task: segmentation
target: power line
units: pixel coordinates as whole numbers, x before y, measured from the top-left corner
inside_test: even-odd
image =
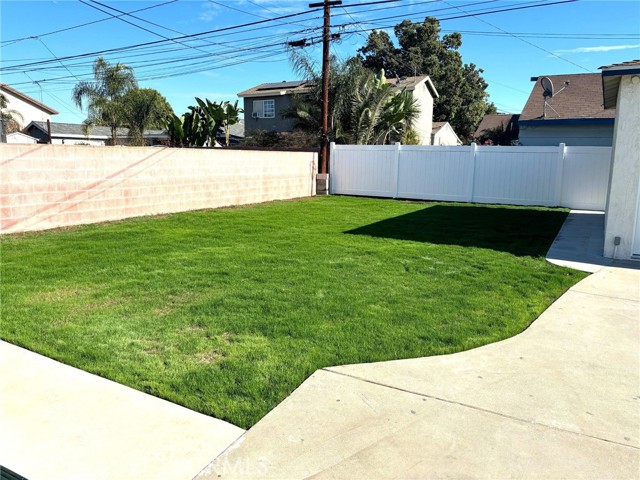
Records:
[[[229,46],[227,51],[212,51],[205,54],[209,56],[235,55],[231,62],[224,58],[218,61],[203,60],[203,56],[189,57],[182,56],[149,59],[130,65],[144,69],[139,79],[156,79],[157,75],[168,76],[178,76],[196,72],[194,67],[203,71],[210,70],[212,66],[219,68],[252,61],[260,61],[267,55],[277,54],[287,42],[280,43],[268,40],[272,38],[281,38],[294,33],[288,33],[269,36],[262,35],[255,37],[257,45],[239,49],[232,46],[234,42],[220,42],[221,45]],[[130,53],[129,58],[141,56],[143,50],[155,50],[157,55],[173,51],[178,52],[191,47],[190,45],[176,45],[177,48],[166,48],[169,41],[165,40],[160,40],[100,51],[64,57],[57,59],[12,65],[1,69],[3,74],[22,73],[26,71],[45,70],[55,71],[62,67],[52,65],[66,60],[65,69],[84,66],[85,63],[68,64],[69,60],[80,60],[99,53],[109,52],[115,54]],[[274,19],[232,26],[200,33],[181,36],[170,39],[172,43],[179,38],[185,41],[205,41],[212,36],[218,36],[231,29],[232,33],[246,33],[254,31],[260,31],[255,25],[262,24]],[[71,77],[65,76],[38,80],[42,82],[59,83],[67,83],[71,82]],[[313,10],[286,15],[279,18],[289,18],[314,12]],[[538,3],[534,6],[545,6],[569,2],[565,0],[560,2]],[[506,10],[502,8],[480,12],[484,15]],[[375,30],[360,28],[346,34]],[[156,67],[172,65],[172,70],[160,69]],[[521,6],[517,8],[510,8],[512,11],[533,6]],[[344,28],[355,25],[348,23],[338,26]],[[240,32],[236,31],[248,25],[252,27]],[[466,13],[464,17],[478,15],[474,13]],[[240,39],[245,45],[249,45],[246,39]],[[439,19],[444,21],[455,17],[448,17]],[[477,2],[473,5],[481,4],[486,2]],[[382,19],[372,19],[377,22]],[[146,53],[145,57],[153,53]]]
[[[31,36],[24,37],[16,39],[5,40],[0,43],[2,46],[6,46],[26,40],[40,38],[47,36],[56,34],[91,25],[99,23],[106,21],[111,20],[111,18],[106,18],[84,23],[45,33]],[[147,7],[139,9],[129,12],[130,13],[136,13],[156,8],[177,2],[179,0],[170,0],[165,2]]]
[[[591,73],[592,71],[570,60],[560,56],[546,49],[527,40],[505,30],[481,18],[477,18],[476,15],[471,15],[476,19],[496,29],[533,47],[553,56],[577,67],[587,72]],[[569,0],[561,3],[572,3],[578,0]],[[462,9],[456,6],[455,8],[460,11],[466,14],[465,10]],[[448,2],[444,1],[445,4],[450,5]]]
[[[285,15],[277,18],[263,20],[225,27],[207,31],[175,37],[167,40],[160,40],[135,44],[127,46],[107,49],[62,57],[58,60],[67,60],[102,55],[108,53],[118,52],[128,50],[134,48],[162,44],[169,41],[173,41],[197,38],[214,33],[220,33],[247,27],[261,25],[272,21],[296,17],[311,13],[317,12],[321,9],[312,10]],[[51,63],[51,59],[46,61],[26,63],[3,68],[16,69]]]

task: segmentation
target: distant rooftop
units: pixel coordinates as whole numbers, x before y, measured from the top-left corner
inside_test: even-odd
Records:
[[[516,127],[520,115],[507,113],[508,114],[488,114],[484,116],[477,128],[476,132],[474,133],[474,137],[479,137],[486,131],[491,131],[501,126],[506,129],[510,124]]]
[[[312,86],[309,82],[303,81],[281,81],[283,82],[271,83],[263,83],[241,92],[237,94],[240,97],[254,97],[267,96],[282,95],[305,92]]]
[[[603,89],[601,75],[597,73],[592,74],[578,74],[552,75],[546,76],[553,82],[555,93],[553,97],[547,97],[547,115],[543,118],[544,99],[543,94],[544,90],[541,84],[542,76],[531,78],[536,82],[520,116],[519,122],[553,122],[573,120],[582,122],[595,121],[601,123],[612,121],[615,117],[615,110],[605,110],[603,104]]]

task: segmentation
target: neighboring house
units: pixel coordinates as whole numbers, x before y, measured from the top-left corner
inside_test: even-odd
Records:
[[[440,97],[432,81],[428,75],[420,75],[422,76],[406,77],[386,80],[397,89],[405,89],[411,92],[413,97],[416,102],[420,112],[417,119],[412,124],[412,128],[415,130],[419,137],[421,145],[432,145],[433,123],[433,111],[434,99]]]
[[[308,92],[310,88],[309,83],[302,81],[285,81],[277,83],[265,83],[236,94],[243,99],[244,103],[245,128],[247,132],[258,130],[281,132],[292,132],[297,120],[283,118],[283,114],[292,104],[293,95]]]
[[[438,146],[436,145],[442,146],[455,145],[453,146],[462,145],[462,142],[457,135],[451,126],[448,122],[433,122],[432,127],[431,141],[431,145]]]
[[[542,77],[534,77],[530,80],[535,81],[532,92],[519,118],[519,143],[525,146],[556,146],[563,142],[569,146],[612,146],[615,110],[605,109],[602,102],[603,94],[602,82],[600,74],[568,74],[566,75],[551,75],[547,77],[553,82],[555,93],[553,97],[544,97],[544,90],[541,84]],[[545,109],[545,98],[548,102]]]
[[[616,111],[613,141],[611,170],[605,217],[604,257],[626,260],[631,259],[640,259],[640,78],[640,59],[601,67],[601,79],[603,90],[604,107],[610,111]]]
[[[86,145],[105,146],[111,139],[111,131],[109,127],[93,127],[85,134],[83,128],[84,124],[78,124],[51,122],[51,143],[49,139],[46,122],[36,121],[32,121],[24,130],[24,132],[38,139],[39,143],[66,144],[70,145],[81,144]],[[119,138],[125,137],[128,133],[128,129],[121,128],[116,132]]]
[[[18,123],[22,127],[33,121],[37,121],[46,122],[51,120],[51,116],[60,113],[52,108],[15,89],[4,83],[0,83],[0,91],[7,99],[7,108],[19,112],[22,118],[14,118]]]
[[[301,81],[283,82],[276,83],[264,83],[237,94],[244,100],[245,123],[247,132],[254,130],[260,130],[280,132],[292,132],[297,120],[284,118],[283,114],[292,104],[293,94],[303,94],[309,91],[312,86],[307,82]],[[419,117],[413,122],[413,127],[420,139],[420,143],[424,145],[432,144],[433,105],[434,99],[438,97],[438,93],[429,76],[423,74],[422,76],[387,79],[388,83],[399,89],[405,89],[411,92],[420,110]]]
[[[111,128],[102,126],[94,126],[85,134],[83,124],[77,124],[50,122],[52,144],[83,145],[105,146],[111,144]],[[33,121],[23,131],[36,139],[38,143],[49,143],[47,124],[43,122]],[[146,146],[166,145],[170,138],[166,130],[146,130],[143,134]],[[244,138],[244,120],[239,122],[230,128],[230,144],[235,145],[241,142]],[[129,144],[129,128],[117,128],[118,144],[125,145]],[[218,143],[225,144],[225,132],[221,129],[217,137]]]
[[[485,114],[474,134],[474,139],[478,142],[483,143],[483,139],[488,135],[501,129],[505,132],[512,132],[512,136],[514,141],[518,139],[519,130],[518,121],[521,115],[507,113],[505,114]]]
[[[51,132],[51,144],[84,145],[102,146],[111,144],[111,130],[109,127],[97,126],[91,127],[85,135],[84,130],[84,125],[67,123],[50,122]],[[44,122],[33,121],[23,130],[28,134],[38,139],[38,143],[49,143],[47,124]],[[151,146],[164,144],[168,139],[168,133],[164,130],[149,130],[144,132],[144,136],[146,145]],[[129,130],[126,128],[117,128],[117,135],[119,143],[124,145],[128,144],[128,134]]]
[[[15,132],[6,135],[6,143],[13,144],[34,144],[38,143],[38,139],[20,132]]]

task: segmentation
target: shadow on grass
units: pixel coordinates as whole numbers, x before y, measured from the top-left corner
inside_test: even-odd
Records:
[[[419,211],[388,219],[345,232],[351,234],[437,244],[456,245],[466,247],[475,247],[507,252],[517,256],[528,256],[537,257],[545,255],[567,216],[566,212],[561,211],[481,206],[443,205],[435,205]]]

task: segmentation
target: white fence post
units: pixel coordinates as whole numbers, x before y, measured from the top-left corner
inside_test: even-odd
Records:
[[[329,151],[329,182],[328,188],[329,190],[329,194],[334,194],[335,188],[335,177],[334,170],[336,162],[335,161],[335,154],[336,150],[335,146],[336,146],[335,142],[330,142]]]
[[[400,154],[401,146],[400,142],[395,142],[394,161],[394,176],[392,186],[393,184],[393,189],[392,193],[394,199],[398,197],[399,183],[399,172]]]
[[[556,180],[556,187],[555,192],[556,196],[555,201],[555,206],[561,206],[562,202],[563,172],[564,166],[565,146],[566,147],[565,143],[560,143],[559,146],[557,165]]]
[[[469,192],[468,201],[473,203],[475,180],[476,161],[477,153],[477,144],[473,142],[470,146],[470,155],[471,159],[469,172],[470,180]]]

